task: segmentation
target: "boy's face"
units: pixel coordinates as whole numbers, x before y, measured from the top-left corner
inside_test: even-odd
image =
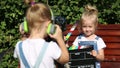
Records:
[[[95,26],[94,21],[90,19],[88,19],[84,20],[84,22],[82,24],[82,30],[85,35],[85,36],[89,36],[94,34],[95,32]]]

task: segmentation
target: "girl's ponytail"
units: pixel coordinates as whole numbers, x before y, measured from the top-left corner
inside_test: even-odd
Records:
[[[24,0],[25,4],[28,5],[34,5],[35,4],[35,0]]]
[[[97,15],[98,13],[98,11],[95,6],[87,5],[86,4],[84,11],[85,9],[85,13],[89,14],[87,15],[93,15],[91,14],[95,15],[93,14]]]
[[[82,24],[86,19],[86,18],[90,20],[94,20],[93,21],[97,28],[98,22],[98,11],[95,6],[92,6],[88,4],[88,6],[87,4],[84,8],[84,12],[82,14],[80,21],[80,26],[82,26]]]

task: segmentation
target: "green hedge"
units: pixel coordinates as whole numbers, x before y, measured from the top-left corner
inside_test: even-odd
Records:
[[[18,66],[17,59],[16,61],[13,57],[13,53],[14,47],[19,38],[20,34],[19,36],[18,26],[23,20],[24,14],[24,10],[26,9],[21,0],[4,0],[0,2],[0,57],[1,55],[0,60],[0,68],[16,68],[17,64]]]
[[[14,47],[17,41],[19,40],[20,36],[18,29],[18,25],[22,22],[25,15],[26,8],[27,8],[24,4],[22,0],[4,0],[0,2],[0,33],[0,68],[6,68],[4,67],[11,68],[16,68],[18,64],[18,62],[17,60],[13,58],[13,53]],[[120,6],[120,1],[118,0],[107,0],[109,1],[103,0],[48,0],[48,2],[43,0],[41,0],[42,2],[47,3],[50,5],[53,11],[55,16],[59,15],[65,17],[66,19],[66,23],[69,24],[74,24],[75,21],[79,19],[80,19],[81,14],[83,11],[83,6],[89,3],[89,4],[96,5],[99,11],[99,22],[102,24],[119,24],[120,22],[120,10],[119,12]]]
[[[74,23],[74,21],[79,19],[81,15],[81,14],[83,11],[83,6],[89,3],[89,4],[96,5],[97,9],[98,7],[99,13],[99,22],[102,24],[115,24],[120,23],[120,19],[119,21],[120,15],[120,9],[119,11],[120,7],[120,1],[118,0],[110,0],[106,1],[102,0],[83,0],[85,1],[81,0],[65,0],[67,1],[62,0],[57,3],[56,2],[58,1],[54,1],[49,4],[54,6],[52,7],[55,14],[57,15],[61,15],[66,17],[68,23]],[[56,9],[57,7],[57,11]]]

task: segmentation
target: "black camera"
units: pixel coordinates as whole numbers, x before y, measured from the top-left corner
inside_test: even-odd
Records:
[[[62,31],[65,31],[66,29],[66,21],[64,17],[60,16],[56,16],[55,19],[55,24],[58,24],[61,28]]]
[[[60,16],[56,16],[54,22],[55,23],[50,23],[48,26],[47,33],[50,34],[54,34],[56,29],[55,24],[59,25],[62,31],[65,31],[66,29],[66,27],[65,18]]]

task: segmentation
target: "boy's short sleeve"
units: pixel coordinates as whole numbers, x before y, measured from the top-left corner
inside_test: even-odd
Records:
[[[19,54],[18,50],[18,46],[21,41],[17,42],[17,43],[15,47],[13,56],[14,58],[18,58],[18,52]]]

